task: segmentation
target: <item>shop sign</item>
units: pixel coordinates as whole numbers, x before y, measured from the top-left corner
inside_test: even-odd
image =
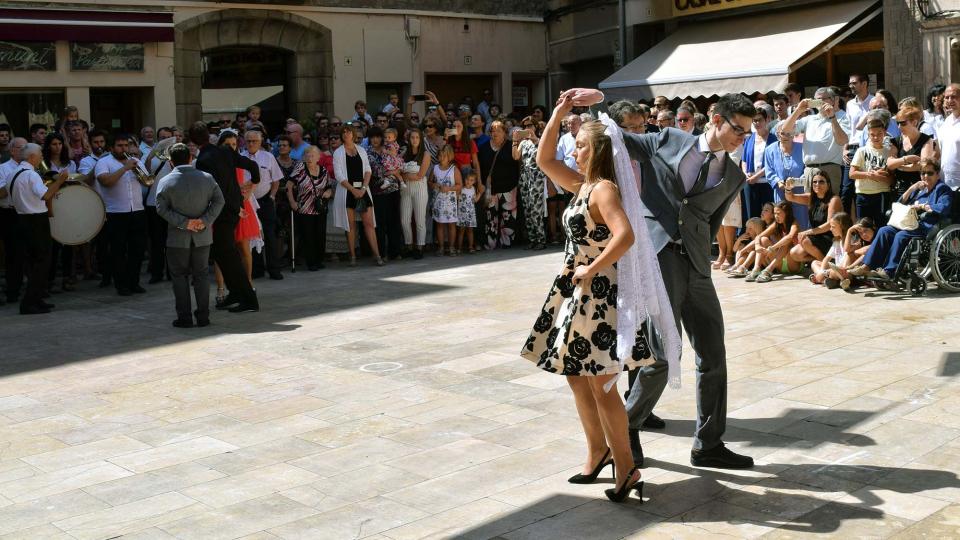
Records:
[[[144,47],[142,43],[71,43],[71,70],[76,71],[140,72],[144,71]]]
[[[56,50],[54,42],[14,42],[0,41],[0,71],[56,71]]]
[[[516,86],[512,88],[512,107],[525,107],[529,106],[529,89],[525,86]]]
[[[773,2],[778,0],[670,0],[672,4],[673,17],[677,17],[686,16],[709,12],[736,8],[745,6],[761,4]]]

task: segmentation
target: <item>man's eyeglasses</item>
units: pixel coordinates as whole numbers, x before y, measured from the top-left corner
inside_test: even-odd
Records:
[[[343,125],[342,122],[332,122],[330,125],[334,127],[338,127],[342,125]]]
[[[675,120],[679,123],[684,123],[691,122],[693,118],[685,117],[681,118],[679,117]]]
[[[733,123],[729,118],[723,116],[722,118],[729,124],[733,131],[736,135],[741,137],[746,135],[747,131]]]

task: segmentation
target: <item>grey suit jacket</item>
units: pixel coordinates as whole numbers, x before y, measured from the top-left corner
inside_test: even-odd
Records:
[[[727,155],[725,172],[719,184],[700,193],[692,195],[685,193],[683,182],[678,173],[679,162],[697,142],[697,137],[674,128],[668,128],[658,133],[640,134],[624,133],[625,144],[632,159],[640,164],[643,178],[641,200],[654,216],[648,216],[647,222],[653,246],[662,246],[671,241],[681,240],[686,249],[693,268],[702,275],[709,276],[712,239],[716,236],[726,212],[745,182],[745,174]]]
[[[212,231],[211,226],[224,207],[224,197],[214,178],[208,173],[201,171],[190,165],[181,165],[161,179],[157,189],[157,214],[168,222],[167,247],[180,248],[188,248],[193,246],[207,246],[212,244]],[[186,227],[189,219],[201,219],[206,226],[204,230],[197,232],[188,231]]]

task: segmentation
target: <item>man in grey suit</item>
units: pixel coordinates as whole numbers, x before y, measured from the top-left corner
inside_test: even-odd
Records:
[[[726,94],[717,102],[706,133],[696,136],[671,127],[651,134],[624,133],[624,141],[631,158],[639,164],[643,178],[641,199],[652,215],[647,217],[648,227],[677,323],[685,329],[696,355],[698,415],[690,461],[695,466],[725,468],[748,468],[753,466],[752,458],[731,452],[722,442],[726,422],[727,378],[722,310],[711,277],[710,257],[712,242],[728,209],[745,182],[745,175],[728,154],[741,146],[750,132],[755,109],[749,99],[739,94]],[[630,438],[636,464],[644,462],[638,432],[664,390],[668,373],[661,346],[653,329],[648,328],[657,363],[630,373],[631,386],[626,405],[630,421]],[[574,89],[574,105],[592,105],[603,100],[602,92],[594,90]]]
[[[173,326],[181,328],[194,327],[191,305],[189,280],[192,275],[197,307],[196,314],[196,325],[201,327],[209,325],[209,292],[208,265],[210,249],[213,239],[210,226],[224,208],[224,197],[218,185],[210,174],[198,170],[190,164],[192,157],[186,144],[178,143],[171,147],[169,153],[174,169],[160,181],[157,191],[157,212],[168,224],[167,247],[167,261],[172,280],[176,304],[177,319],[173,321]]]

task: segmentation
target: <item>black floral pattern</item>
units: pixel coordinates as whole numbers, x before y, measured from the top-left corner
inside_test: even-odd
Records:
[[[578,295],[574,296],[575,286],[571,280],[576,267],[593,263],[613,237],[608,228],[594,222],[589,213],[589,186],[587,192],[570,203],[563,217],[569,241],[566,246],[566,255],[560,274],[554,281],[546,301],[520,354],[530,360],[543,370],[569,376],[592,376],[614,374],[620,369],[617,355],[616,306],[618,292],[615,265],[602,269],[588,282],[582,283]],[[643,329],[638,332],[631,358],[624,359],[624,369],[634,369],[652,363],[650,351]]]

